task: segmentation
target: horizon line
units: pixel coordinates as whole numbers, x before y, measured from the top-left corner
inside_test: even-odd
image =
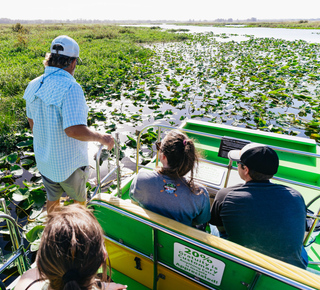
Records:
[[[71,20],[69,19],[14,19],[1,17],[0,20],[0,24],[15,22],[33,22],[33,23],[37,22],[41,23],[46,22],[57,23],[61,23],[68,22],[66,23],[79,22],[115,22],[153,22],[157,23],[162,22],[187,23],[208,22],[215,22],[219,23],[224,22],[259,22],[268,21],[268,22],[272,21],[276,22],[289,21],[299,21],[303,20],[310,21],[320,21],[320,18],[288,18],[266,19],[260,19],[253,17],[245,19],[233,19],[232,17],[226,18],[219,18],[210,20],[204,19],[198,19],[200,20],[192,19],[185,20],[161,19],[154,20],[148,19],[149,20],[137,19],[138,20],[130,19],[122,20],[112,19],[114,20],[106,19],[86,19],[80,18]]]

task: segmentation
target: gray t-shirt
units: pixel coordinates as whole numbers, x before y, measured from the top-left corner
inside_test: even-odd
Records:
[[[185,179],[174,180],[155,171],[140,171],[133,181],[130,188],[130,195],[131,199],[139,203],[142,207],[159,214],[170,218],[190,226],[206,223],[210,220],[210,204],[208,192],[204,187],[200,187],[196,193],[193,193],[188,186]]]
[[[299,267],[306,268],[302,261],[301,252],[305,232],[306,214],[306,207],[303,198],[300,193],[289,187],[272,183],[268,181],[260,182],[250,181],[245,184],[227,188],[218,191],[213,205],[211,223],[217,226],[224,226],[228,240],[229,240],[272,257],[276,258]]]

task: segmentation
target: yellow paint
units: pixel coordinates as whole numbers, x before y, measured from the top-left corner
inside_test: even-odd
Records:
[[[126,249],[121,247],[114,243],[106,240],[106,247],[111,263],[111,267],[133,279],[137,281],[147,287],[151,289],[153,288],[153,265],[152,261],[151,261],[146,258]],[[135,257],[141,258],[141,265],[142,271],[135,268],[136,266]]]
[[[154,275],[153,266],[153,262],[145,257],[124,248],[110,241],[106,240],[106,246],[109,256],[111,263],[112,268],[124,274],[151,289],[153,288],[153,273]],[[161,274],[165,276],[165,279],[159,278],[158,283],[157,289],[160,290],[194,289],[197,290],[207,289],[188,279],[162,266],[158,265],[158,274]],[[135,269],[136,265],[135,258],[137,257],[141,259],[141,270]]]

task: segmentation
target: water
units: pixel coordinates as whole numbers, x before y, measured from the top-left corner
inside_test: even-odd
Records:
[[[314,29],[294,29],[274,28],[270,28],[258,27],[254,28],[236,27],[222,27],[200,26],[194,26],[172,25],[163,24],[161,25],[157,25],[163,29],[187,29],[191,33],[199,33],[212,32],[216,34],[226,33],[227,34],[237,34],[242,36],[240,39],[238,36],[237,40],[245,40],[248,38],[244,35],[252,35],[256,37],[269,38],[273,38],[282,39],[290,41],[299,40],[304,40],[311,43],[320,43],[320,30]],[[140,26],[151,27],[155,25],[142,25]]]

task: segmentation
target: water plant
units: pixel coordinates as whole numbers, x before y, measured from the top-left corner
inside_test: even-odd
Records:
[[[43,68],[41,62],[48,49],[48,43],[58,34],[68,34],[79,41],[83,61],[77,68],[75,77],[83,87],[90,108],[88,125],[109,133],[120,132],[122,156],[130,160],[135,158],[136,136],[142,126],[156,121],[178,126],[185,118],[195,118],[211,122],[224,123],[283,134],[296,135],[320,141],[320,45],[299,40],[289,41],[271,38],[256,38],[246,34],[246,41],[240,41],[238,35],[216,34],[210,33],[190,35],[178,32],[162,32],[156,27],[148,29],[122,27],[57,25],[39,28],[37,33],[29,26],[28,44],[19,50],[12,44],[16,41],[10,27],[0,29],[0,91],[1,105],[0,109],[2,156],[0,160],[0,195],[6,197],[18,209],[17,216],[24,215],[34,222],[25,228],[28,240],[34,245],[32,249],[36,249],[37,239],[41,230],[41,209],[45,200],[45,193],[40,182],[34,159],[32,145],[32,137],[26,128],[27,124],[24,113],[24,104],[21,98],[27,83],[42,72]],[[144,164],[150,160],[156,137],[155,131],[150,130],[142,136],[144,150],[140,153]],[[28,181],[20,177],[28,175]]]
[[[28,126],[25,116],[25,105],[22,99],[23,93],[29,81],[42,74],[44,68],[42,62],[49,49],[52,39],[61,34],[67,34],[79,42],[81,49],[81,55],[83,62],[78,66],[75,76],[83,87],[88,100],[93,99],[97,101],[100,98],[104,99],[105,95],[109,95],[113,98],[120,95],[121,87],[131,80],[141,77],[134,71],[149,60],[148,59],[153,53],[150,49],[144,48],[141,44],[154,42],[179,41],[190,38],[187,34],[177,34],[149,28],[96,25],[67,25],[63,24],[49,25],[17,25],[13,26],[5,25],[0,25],[0,98],[1,102],[0,111],[0,139],[1,145],[0,154],[7,154],[14,150],[14,141],[19,142],[19,140],[15,140],[15,136]],[[25,42],[21,42],[21,34],[27,38]]]

